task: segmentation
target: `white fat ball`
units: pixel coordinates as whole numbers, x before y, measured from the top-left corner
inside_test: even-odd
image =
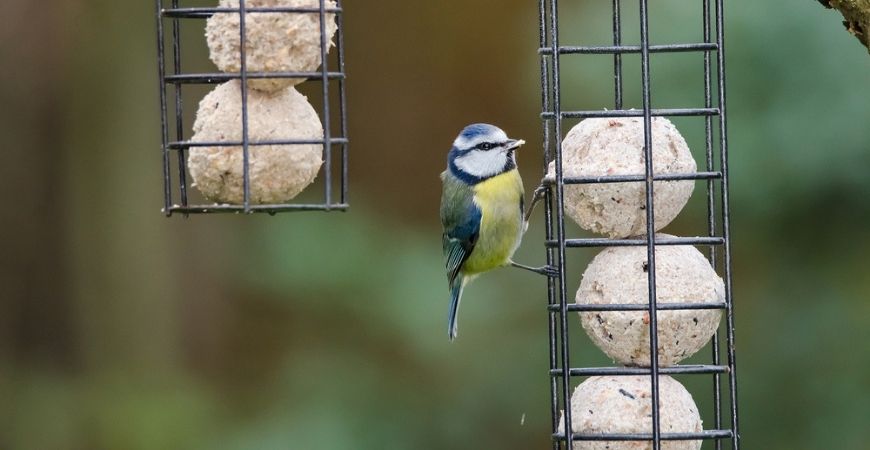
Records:
[[[316,70],[321,64],[321,30],[319,13],[270,13],[246,13],[246,67],[248,72],[308,72]],[[235,73],[240,72],[240,15],[236,13],[218,13],[207,20],[206,37],[211,59],[221,71]],[[300,7],[319,8],[320,0],[246,0],[246,7]],[[304,78],[276,78],[272,79],[249,79],[248,84],[253,88],[268,91],[274,91],[303,82]],[[327,13],[325,26],[327,51],[333,44],[332,40],[337,28],[334,13]],[[239,0],[220,0],[220,7],[239,8]],[[330,8],[337,6],[333,0],[326,0],[325,7]]]
[[[582,121],[570,130],[562,142],[564,177],[624,175],[641,175],[645,173],[643,118],[591,118]],[[613,238],[621,238],[646,234],[646,192],[644,182],[581,184],[565,185],[565,212],[584,229]],[[683,137],[669,120],[656,116],[652,119],[653,167],[655,174],[696,172],[696,164]],[[694,189],[694,181],[654,181],[654,223],[657,231],[672,222],[686,204]],[[548,178],[555,178],[555,162],[549,165]]]
[[[611,247],[600,252],[589,265],[583,275],[575,300],[579,304],[648,304],[648,271],[646,246],[631,247]],[[656,299],[658,304],[724,302],[724,281],[718,276],[706,258],[693,246],[660,246],[655,249],[656,281]],[[649,311],[579,312],[583,328],[592,340],[603,352],[621,364],[650,367]],[[721,309],[657,311],[659,366],[674,365],[697,352],[708,342],[718,327],[721,316]],[[658,233],[659,238],[672,236]]]
[[[322,163],[323,145],[312,144],[249,146],[250,201],[255,204],[283,203],[293,198],[315,180]],[[323,138],[323,128],[317,113],[304,96],[292,87],[272,94],[252,90],[248,91],[248,129],[250,141],[305,140],[318,140]],[[193,147],[189,150],[188,167],[196,187],[208,199],[216,202],[236,204],[243,203],[243,151],[241,146]],[[241,84],[237,79],[218,86],[200,102],[193,129],[194,135],[191,140],[197,142],[242,141]]]
[[[651,380],[649,376],[608,376],[589,378],[576,387],[571,398],[572,426],[574,432],[594,434],[611,433],[650,433],[652,428]],[[660,432],[666,433],[702,432],[702,422],[696,405],[690,393],[678,382],[669,376],[661,375],[659,381]],[[574,448],[579,450],[652,450],[652,443],[648,441],[574,441]],[[699,450],[703,443],[699,440],[670,440],[662,442],[662,450]],[[564,431],[564,419],[560,418],[559,433]]]

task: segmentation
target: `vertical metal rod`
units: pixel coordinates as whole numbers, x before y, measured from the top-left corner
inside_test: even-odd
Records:
[[[562,392],[564,408],[564,427],[566,438],[566,450],[573,450],[573,432],[571,404],[569,346],[566,271],[566,239],[564,215],[564,188],[561,141],[562,131],[560,80],[560,65],[558,20],[558,0],[551,0],[551,29],[552,65],[553,111],[555,120],[554,133],[556,194],[556,206],[559,272],[559,301],[561,353],[562,385]]]
[[[623,107],[623,93],[622,70],[622,57],[621,53],[614,53],[614,73],[615,95],[614,108],[620,111]],[[621,45],[621,11],[620,0],[612,0],[613,16],[613,45],[617,47]]]
[[[332,206],[332,150],[331,123],[329,89],[328,64],[327,55],[329,43],[326,34],[326,25],[325,0],[319,0],[320,41],[321,59],[321,72],[323,103],[323,121],[324,143],[323,147],[324,153],[324,160],[325,202],[329,207]]]
[[[651,388],[653,450],[661,450],[659,398],[657,316],[655,246],[653,163],[651,127],[650,76],[649,61],[648,10],[647,0],[640,0],[641,56],[644,135],[647,234],[649,308]]]
[[[342,9],[342,13],[337,13],[337,50],[339,70],[342,75],[339,79],[340,115],[342,138],[347,139],[348,135],[347,122],[347,105],[345,91],[345,73],[344,50],[343,27],[343,8],[340,0],[336,4]],[[345,141],[341,146],[341,203],[345,205],[348,201],[348,145]]]
[[[549,367],[551,372],[558,367],[558,341],[556,335],[557,326],[556,319],[556,312],[548,311]],[[540,62],[542,94],[541,96],[542,112],[550,112],[550,58],[542,53]],[[558,378],[550,376],[551,408],[551,430],[555,433],[558,427],[559,407],[558,388]],[[544,117],[542,134],[543,148],[543,171],[545,175],[551,158],[550,145],[551,137],[550,132],[551,120]],[[552,190],[548,189],[545,199],[545,237],[548,242],[553,239],[553,219]],[[546,0],[539,0],[539,45],[541,49],[547,46],[547,25]],[[552,278],[547,277],[547,292],[548,306],[557,303],[556,296],[556,284]],[[552,266],[555,260],[553,249],[545,248],[547,265]],[[554,439],[552,446],[554,450],[559,450],[562,446],[560,441]]]
[[[176,127],[176,141],[184,141],[184,128],[182,88],[180,83],[175,83],[175,105]],[[180,18],[173,18],[173,46],[174,68],[174,74],[178,75],[182,73],[181,60]],[[182,149],[177,152],[181,202],[182,206],[188,206],[186,167],[186,160],[185,156],[186,150]],[[172,0],[172,5],[173,9],[178,8],[178,0]],[[185,214],[185,217],[189,215]]]
[[[564,369],[565,365],[560,364],[561,353],[560,336],[560,311],[548,311],[548,329],[550,344],[550,369]],[[566,386],[570,386],[569,382],[563,385],[558,377],[551,377],[551,407],[553,432],[557,431],[559,424],[559,408],[561,403],[565,407],[569,407],[568,400],[568,394],[559,395],[560,389]],[[553,191],[548,191],[545,199],[546,203],[545,218],[547,225],[545,234],[548,240],[553,240],[555,233],[554,229],[555,197]],[[557,281],[551,278],[548,281],[548,305],[559,305],[558,286]],[[553,266],[558,260],[558,249],[548,248],[547,253],[547,263]],[[563,449],[563,443],[558,440],[554,442],[554,449]],[[571,430],[568,431],[567,440],[571,440]]]
[[[242,116],[242,136],[243,158],[243,174],[244,208],[246,213],[251,213],[250,190],[250,158],[248,120],[248,97],[247,74],[246,49],[246,9],[245,0],[239,0],[240,30],[240,65]]]
[[[168,126],[167,121],[168,111],[165,84],[165,52],[164,33],[162,11],[162,0],[156,0],[157,40],[157,46],[159,94],[161,114],[161,147],[163,159],[164,204],[164,214],[171,217],[172,195],[170,160],[168,145]]]
[[[722,222],[722,229],[724,240],[724,261],[726,308],[727,348],[729,371],[729,386],[732,429],[732,450],[739,450],[740,437],[739,436],[737,395],[736,386],[736,369],[734,323],[734,312],[732,288],[729,190],[726,113],[725,53],[724,48],[724,9],[723,0],[716,0],[715,7],[717,40],[718,50],[717,55],[719,118],[720,144],[720,161],[722,174],[721,189],[721,198],[723,215]]]
[[[713,179],[706,182],[708,235],[712,237],[716,234],[715,215],[715,197],[714,192],[715,184]],[[713,378],[713,409],[715,429],[722,429],[721,404],[721,379],[719,373],[714,373]],[[712,115],[705,116],[705,150],[707,171],[714,171]],[[705,108],[712,108],[711,77],[711,57],[709,51],[704,51],[704,86]],[[710,0],[702,0],[703,39],[705,43],[711,43],[711,37]],[[711,344],[713,365],[719,365],[721,361],[719,331],[717,330],[713,335]],[[717,265],[716,260],[716,246],[709,246],[709,259],[711,266],[715,269]],[[716,439],[714,444],[716,450],[721,450],[723,441]]]

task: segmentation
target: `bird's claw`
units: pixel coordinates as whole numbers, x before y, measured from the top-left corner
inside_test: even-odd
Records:
[[[560,272],[558,268],[554,266],[550,265],[546,265],[541,267],[533,267],[527,266],[511,261],[511,265],[514,267],[526,270],[542,275],[552,278],[557,278],[560,276]]]
[[[533,194],[533,198],[543,198],[549,188],[546,183],[545,184],[542,180],[542,184],[541,184],[534,190]]]
[[[544,199],[549,189],[548,185],[542,181],[542,183],[534,190],[530,205],[524,216],[524,222],[527,224],[536,206],[540,201]]]
[[[556,267],[551,265],[548,265],[541,267],[542,271],[541,273],[546,276],[550,278],[557,278],[560,276],[560,272],[559,268]]]

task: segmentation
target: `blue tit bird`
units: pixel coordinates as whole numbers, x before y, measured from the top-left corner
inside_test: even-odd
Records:
[[[457,331],[457,313],[463,290],[466,284],[483,272],[509,265],[552,276],[554,270],[550,267],[534,268],[515,263],[511,259],[527,226],[527,219],[524,215],[524,189],[515,158],[515,151],[524,144],[523,140],[510,139],[500,128],[487,124],[473,124],[464,128],[455,140],[447,158],[447,168],[441,175],[443,185],[440,214],[443,229],[442,242],[450,294],[448,333],[450,340],[456,339]],[[536,201],[540,192],[536,191]]]

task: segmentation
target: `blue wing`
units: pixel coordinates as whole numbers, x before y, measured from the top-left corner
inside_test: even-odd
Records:
[[[445,229],[443,235],[443,249],[446,260],[446,271],[450,285],[453,286],[464,262],[467,260],[474,248],[479,236],[480,224],[482,215],[480,210],[473,202],[469,202],[467,208],[461,216],[457,218],[458,220],[451,224],[445,224]]]

